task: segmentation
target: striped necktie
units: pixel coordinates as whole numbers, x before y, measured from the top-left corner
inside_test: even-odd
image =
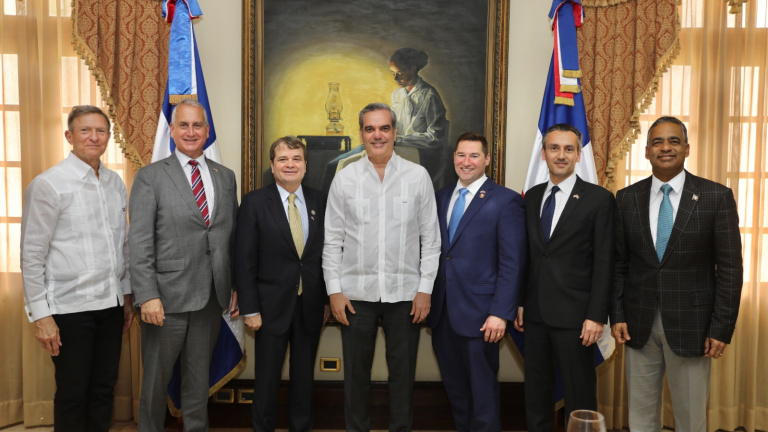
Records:
[[[209,226],[209,210],[206,196],[204,186],[198,166],[200,164],[195,160],[190,160],[189,163],[192,167],[191,180],[192,186],[192,190],[206,226]]]

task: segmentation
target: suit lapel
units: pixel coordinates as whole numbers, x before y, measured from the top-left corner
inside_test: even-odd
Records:
[[[483,184],[468,206],[461,218],[457,227],[451,246],[456,243],[461,234],[465,228],[470,222],[473,217],[487,201],[491,199],[495,188],[495,184],[489,177]]]
[[[688,222],[698,203],[698,199],[699,193],[696,180],[694,176],[686,171],[686,178],[682,192],[680,201],[670,237],[662,259],[662,263],[670,256],[686,227]]]
[[[655,245],[651,231],[650,226],[649,208],[650,202],[651,176],[650,178],[645,179],[634,198],[635,198],[636,210],[640,223],[641,234],[645,241],[645,243],[649,245],[655,255]]]
[[[181,166],[180,162],[174,153],[164,160],[165,166],[165,171],[178,191],[181,198],[194,214],[201,224],[205,225],[201,212],[194,198],[190,182]]]
[[[438,215],[439,226],[441,233],[441,239],[443,239],[443,245],[445,250],[449,249],[450,245],[448,242],[448,210],[450,202],[451,197],[456,187],[449,189],[445,189],[441,192],[444,196],[442,198],[440,207],[438,210],[439,214]]]
[[[541,227],[541,209],[543,197],[546,187],[546,182],[540,187],[536,186],[526,193],[530,196],[531,204],[531,208],[526,211],[529,212],[531,220],[530,222],[532,226],[534,225],[538,227],[538,235],[533,236],[532,240],[537,242],[537,243],[541,249],[546,248],[546,242],[544,241],[543,234]]]
[[[267,204],[269,212],[272,216],[279,231],[292,250],[298,255],[290,229],[290,227],[280,195],[276,184],[269,185],[270,190],[268,197]]]
[[[223,182],[222,175],[217,166],[210,159],[206,158],[206,162],[209,174],[212,180],[213,184],[212,186],[214,191],[215,197],[223,197]],[[209,224],[213,225],[218,214],[221,207],[219,206],[214,208],[210,215]],[[221,199],[219,202],[221,203]]]
[[[303,251],[307,251],[309,246],[317,237],[318,230],[324,229],[318,223],[318,218],[316,214],[316,197],[314,193],[303,187],[303,192],[305,201],[308,221],[308,231],[307,241]]]

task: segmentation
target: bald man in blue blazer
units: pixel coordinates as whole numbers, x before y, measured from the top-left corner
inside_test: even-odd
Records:
[[[432,296],[432,309],[427,321],[432,330],[432,342],[458,431],[501,431],[500,394],[497,376],[499,367],[499,342],[504,337],[508,323],[515,319],[518,293],[521,286],[527,251],[524,202],[519,194],[495,183],[484,174],[490,162],[487,141],[481,134],[465,133],[459,137],[454,155],[454,165],[460,181],[437,192],[436,197],[442,242],[440,264]]]

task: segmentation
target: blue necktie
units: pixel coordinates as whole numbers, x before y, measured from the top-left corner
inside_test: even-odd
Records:
[[[663,198],[659,210],[657,232],[656,250],[659,261],[661,261],[664,255],[673,226],[673,211],[669,195],[673,188],[668,184],[664,184],[660,187],[663,193]]]
[[[550,194],[545,201],[542,211],[541,216],[541,220],[542,234],[545,241],[549,242],[555,208],[556,206],[556,192],[560,190],[558,186],[553,186]]]
[[[459,223],[462,216],[465,210],[465,197],[468,192],[468,188],[461,188],[459,191],[459,195],[454,204],[453,208],[449,222],[448,228],[449,234],[449,241],[452,243],[454,235]]]

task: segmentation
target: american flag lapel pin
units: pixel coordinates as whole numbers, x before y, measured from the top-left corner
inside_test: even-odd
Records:
[[[217,172],[218,174],[218,169],[216,167],[212,167],[213,171]]]
[[[485,197],[486,192],[481,190],[479,193],[479,198],[482,199]]]
[[[698,195],[694,194],[692,197],[693,202],[694,201],[698,201],[698,197],[699,199]]]
[[[577,194],[574,194],[573,197],[574,199],[578,199],[581,197]]]

